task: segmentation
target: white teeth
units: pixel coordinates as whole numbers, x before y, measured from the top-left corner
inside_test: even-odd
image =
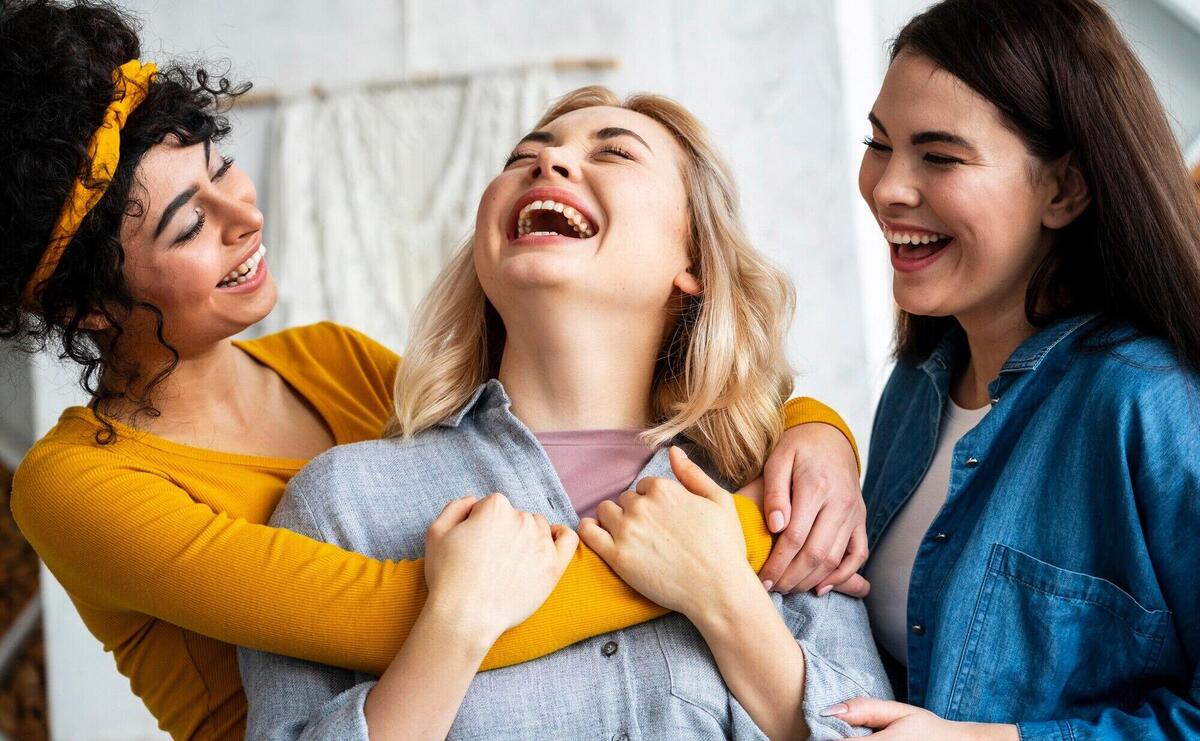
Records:
[[[517,232],[517,237],[532,236],[559,236],[556,232],[547,231],[531,232],[532,226],[532,214],[537,211],[550,211],[560,213],[574,229],[577,236],[585,238],[592,236],[593,228],[583,215],[571,206],[551,200],[542,200],[530,203],[521,210],[518,217]]]
[[[922,245],[950,239],[949,235],[928,232],[916,233],[897,232],[884,228],[883,231],[885,237],[888,242],[899,245]]]
[[[235,268],[235,269],[223,277],[217,287],[229,287],[233,285],[244,283],[256,274],[259,265],[266,252],[265,245],[260,245],[253,255]]]

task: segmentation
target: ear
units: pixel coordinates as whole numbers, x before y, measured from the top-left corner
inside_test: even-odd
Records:
[[[702,287],[698,278],[689,271],[685,269],[675,276],[673,281],[673,285],[682,292],[687,295],[696,296],[702,292]]]
[[[1083,174],[1070,154],[1061,158],[1052,165],[1049,175],[1053,180],[1054,189],[1053,196],[1048,203],[1042,219],[1043,226],[1049,229],[1061,229],[1067,226],[1082,214],[1091,203],[1091,193]]]
[[[102,311],[91,309],[86,312],[79,324],[80,329],[92,331],[104,331],[111,328],[111,324]],[[66,318],[69,322],[75,312],[68,312]]]

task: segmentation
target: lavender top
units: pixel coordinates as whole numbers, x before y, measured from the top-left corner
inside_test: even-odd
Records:
[[[601,502],[615,497],[634,486],[639,473],[645,468],[656,452],[641,441],[640,436],[643,431],[638,429],[560,431],[535,433],[558,476],[578,517],[594,517],[596,508]]]

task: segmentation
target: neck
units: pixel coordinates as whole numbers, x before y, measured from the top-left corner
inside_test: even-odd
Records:
[[[151,402],[160,413],[156,418],[134,417],[138,407],[125,399],[112,405],[112,414],[147,430],[224,427],[241,425],[252,426],[261,414],[260,380],[256,375],[257,365],[251,358],[233,345],[231,339],[224,339],[206,348],[182,353],[176,368],[160,383],[149,389],[145,386],[170,358],[156,351],[136,360],[144,375],[131,390],[134,396],[149,396]]]
[[[644,428],[653,424],[650,399],[655,362],[663,339],[658,322],[639,320],[613,321],[613,317],[594,311],[563,311],[561,305],[552,310],[521,311],[521,316],[505,320],[506,340],[499,376],[511,399],[514,414],[535,432],[570,430]]]
[[[960,315],[956,317],[966,333],[970,356],[966,368],[955,378],[950,394],[955,402],[964,408],[975,409],[988,405],[991,398],[988,386],[999,374],[1004,364],[1020,344],[1036,332],[1036,328],[1028,322],[1023,301],[1014,303],[1004,310],[997,312],[993,309],[987,315],[973,316]]]

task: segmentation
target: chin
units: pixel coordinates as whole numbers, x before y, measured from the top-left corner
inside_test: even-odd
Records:
[[[497,271],[499,282],[504,286],[516,289],[527,289],[540,288],[549,289],[566,287],[586,277],[577,261],[565,255],[536,254],[531,253],[517,256],[511,256],[502,262]]]

